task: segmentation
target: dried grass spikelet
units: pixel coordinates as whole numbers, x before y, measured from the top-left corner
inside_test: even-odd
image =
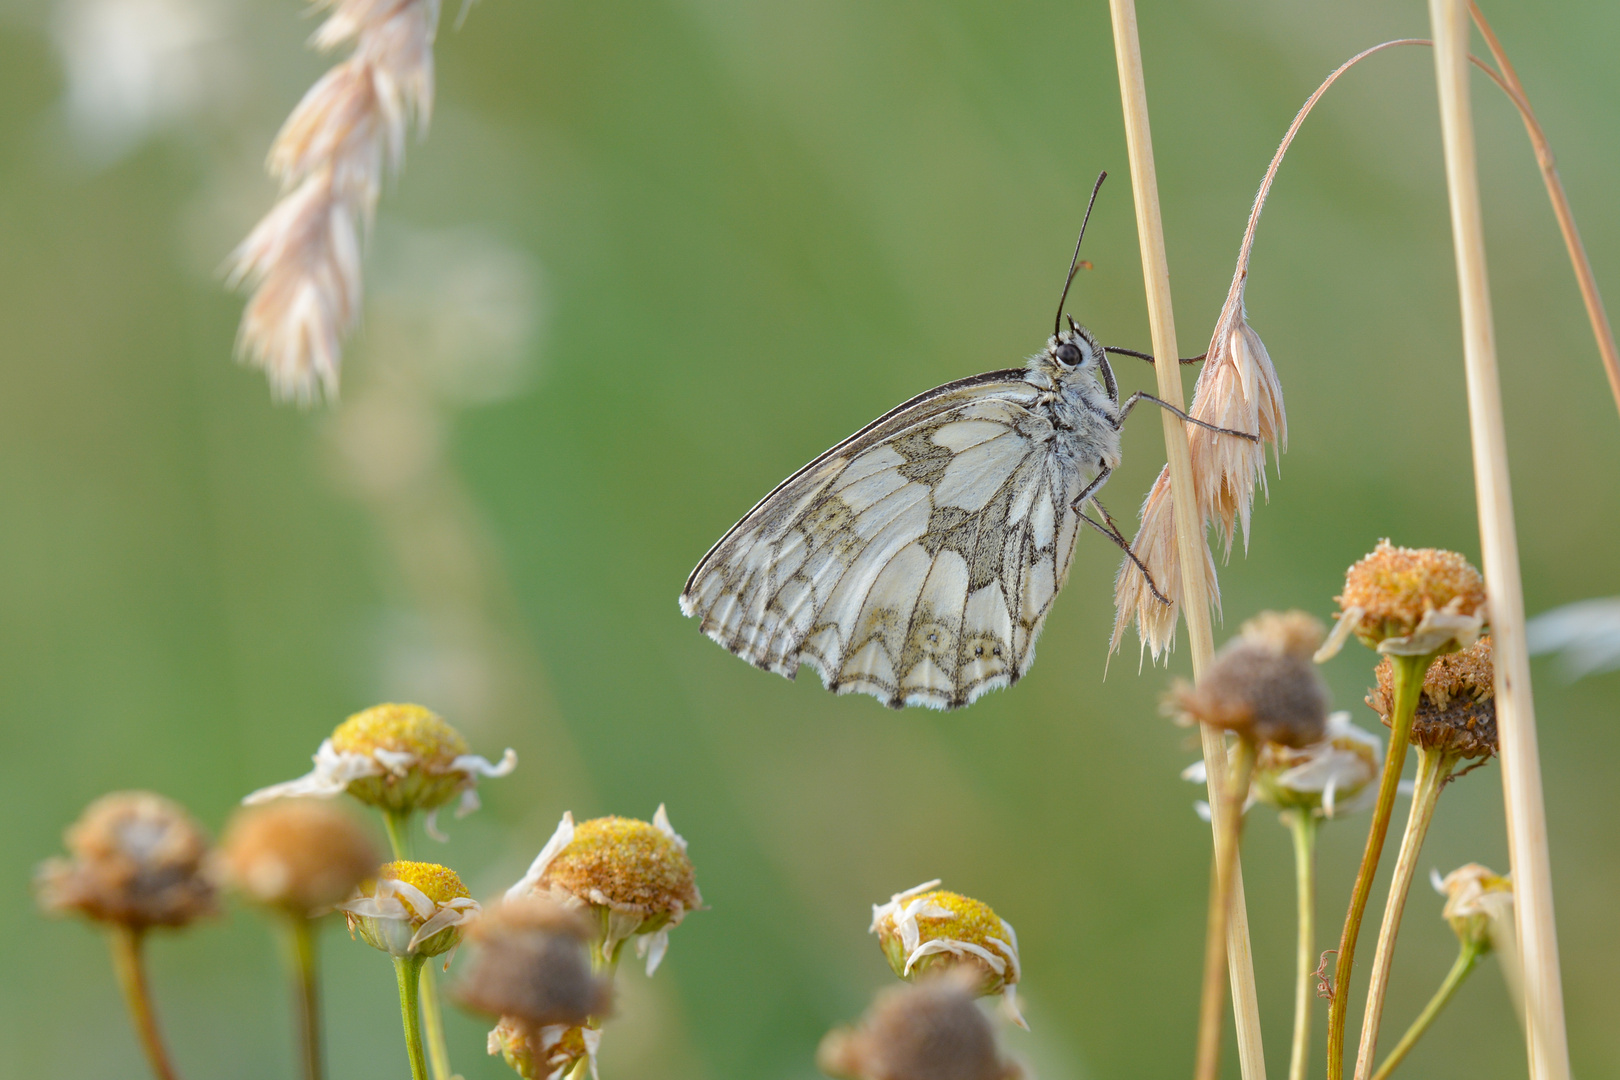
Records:
[[[275,397],[309,402],[320,391],[330,398],[337,394],[342,341],[357,323],[362,290],[361,255],[385,172],[397,171],[402,162],[407,131],[413,125],[424,134],[431,114],[434,87],[433,46],[439,15],[439,0],[330,0],[331,13],[310,42],[322,51],[353,43],[353,53],[323,76],[305,95],[278,133],[266,166],[284,189],[279,201],[229,258],[228,283],[253,289],[238,332],[238,352],[266,371]]]
[[[76,912],[98,922],[119,925],[138,932],[155,926],[180,927],[217,912],[217,888],[208,870],[209,844],[207,835],[182,805],[144,790],[107,794],[91,804],[64,835],[71,859],[53,858],[40,866],[34,879],[40,908],[52,913]]]
[[[977,978],[970,970],[959,969],[914,984],[882,991],[858,1026],[833,1030],[823,1040],[817,1052],[817,1066],[827,1075],[855,1080],[1014,1080],[1023,1074],[1018,1067],[1000,1056],[989,1020],[975,1003]]]

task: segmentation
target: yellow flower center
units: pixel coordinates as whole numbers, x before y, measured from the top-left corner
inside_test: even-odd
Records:
[[[662,912],[683,912],[699,905],[692,864],[674,840],[653,825],[639,820],[611,816],[580,822],[571,841],[548,867],[544,880],[585,900],[597,893],[615,907],[650,915]]]
[[[1344,593],[1336,598],[1345,610],[1358,606],[1366,612],[1366,622],[1397,624],[1391,630],[1403,628],[1408,634],[1427,611],[1444,609],[1455,600],[1460,600],[1457,614],[1473,615],[1485,604],[1483,577],[1462,555],[1439,549],[1409,549],[1381,540],[1375,550],[1347,570]]]
[[[378,871],[378,878],[398,880],[417,888],[438,906],[442,906],[455,899],[471,897],[469,892],[455,872],[441,865],[421,862],[397,861],[384,864]]]
[[[447,767],[455,758],[468,753],[468,746],[461,734],[430,710],[414,704],[381,704],[355,714],[336,727],[330,739],[337,752],[370,755],[379,749],[395,753],[410,753],[425,765]]]
[[[989,906],[978,900],[948,891],[936,890],[919,896],[925,903],[939,906],[951,912],[950,918],[919,916],[918,925],[921,941],[925,942],[940,939],[951,939],[971,943],[999,953],[1012,945],[1000,920]],[[991,938],[1005,944],[1001,945],[992,944]]]

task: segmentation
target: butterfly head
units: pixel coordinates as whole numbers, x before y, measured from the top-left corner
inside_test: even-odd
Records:
[[[1070,318],[1068,329],[1060,331],[1049,339],[1046,350],[1037,356],[1036,361],[1057,382],[1089,381],[1103,389],[1117,402],[1117,386],[1104,349],[1088,329]]]

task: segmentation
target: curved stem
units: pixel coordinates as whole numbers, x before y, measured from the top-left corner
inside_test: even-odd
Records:
[[[428,1071],[424,1054],[419,1013],[419,997],[420,971],[424,960],[422,956],[393,957],[400,1000],[406,1047],[412,1073],[412,1080],[428,1080]]]
[[[1309,1051],[1314,975],[1316,968],[1315,932],[1315,846],[1319,823],[1313,812],[1301,808],[1285,812],[1283,816],[1292,833],[1296,867],[1298,920],[1297,960],[1294,1031],[1290,1061],[1289,1080],[1303,1080]]]
[[[302,1074],[305,1080],[322,1080],[324,1069],[323,1060],[314,921],[299,914],[288,918],[289,957],[292,970],[296,1008],[299,1022]]]
[[[1435,655],[1431,654],[1419,657],[1393,656],[1393,700],[1390,741],[1372,821],[1341,937],[1330,1003],[1327,1050],[1328,1080],[1342,1080],[1344,1068],[1343,1053],[1350,984],[1357,938],[1382,851],[1406,756],[1413,717],[1425,674]]]
[[[419,978],[419,987],[427,1052],[432,1070],[434,1080],[451,1080],[453,1075],[443,1025],[443,1016],[432,964],[423,964]]]
[[[411,815],[408,811],[403,812],[384,809],[383,814],[385,826],[394,860],[399,861],[409,860],[411,851],[409,830]]]
[[[111,929],[110,940],[115,971],[137,1033],[154,1074],[161,1080],[178,1080],[178,1076],[167,1053],[157,1023],[145,974],[143,955],[144,931],[119,924]]]
[[[1457,959],[1438,991],[1373,1076],[1372,1080],[1385,1080],[1429,1028],[1473,968],[1483,951],[1479,947],[1464,944]]]
[[[1229,760],[1228,782],[1221,797],[1227,805],[1216,836],[1214,871],[1210,894],[1195,1076],[1198,1080],[1215,1080],[1219,1073],[1226,982],[1227,932],[1243,818],[1256,752],[1254,742],[1241,738]]]
[[[1408,821],[1392,875],[1371,972],[1355,1072],[1356,1080],[1365,1080],[1372,1069],[1397,934],[1423,842],[1430,826],[1441,791],[1456,763],[1456,758],[1436,749],[1420,748],[1416,785]]]

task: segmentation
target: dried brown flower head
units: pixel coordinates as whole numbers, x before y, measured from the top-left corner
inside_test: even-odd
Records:
[[[1464,650],[1439,657],[1428,667],[1412,726],[1410,741],[1415,745],[1456,755],[1460,759],[1485,759],[1496,753],[1497,743],[1492,639],[1486,635]],[[1393,661],[1387,656],[1376,668],[1377,686],[1366,696],[1366,703],[1378,713],[1388,727],[1393,706]]]
[[[383,859],[369,835],[347,812],[330,803],[309,799],[290,799],[239,811],[228,827],[220,847],[220,863],[228,881],[238,891],[256,903],[304,917],[316,917],[349,895],[360,881],[374,874]]]
[[[1395,546],[1381,539],[1375,550],[1349,568],[1343,593],[1335,598],[1341,606],[1338,624],[1318,658],[1323,660],[1337,652],[1347,635],[1354,632],[1365,645],[1387,654],[1420,656],[1465,647],[1476,640],[1488,618],[1483,577],[1462,555],[1440,549],[1412,549]]]
[[[881,992],[857,1027],[831,1031],[821,1042],[817,1057],[818,1068],[830,1076],[858,1080],[1012,1080],[1022,1074],[1016,1066],[1000,1057],[989,1020],[975,1003],[976,981],[972,973],[960,969],[946,975]]]
[[[1256,742],[1302,748],[1321,741],[1325,737],[1329,701],[1327,689],[1310,656],[1323,635],[1320,623],[1301,611],[1281,613],[1265,612],[1244,624],[1238,636],[1219,650],[1194,687],[1181,682],[1171,690],[1169,705],[1188,720],[1229,730]]]
[[[497,1017],[511,1016],[537,1028],[552,1025],[576,1026],[607,1013],[611,1000],[611,981],[592,972],[588,943],[594,928],[582,914],[536,895],[491,906],[471,925],[467,938],[479,948],[457,988],[457,998],[469,1009]]]
[[[657,968],[668,945],[668,931],[703,904],[684,839],[675,832],[661,804],[651,822],[612,816],[576,823],[568,812],[522,879],[506,892],[509,900],[539,892],[574,907],[590,907],[602,922],[600,946],[604,956],[612,956],[623,941],[638,935],[638,951],[646,956],[649,975]]]
[[[71,859],[54,858],[41,865],[35,878],[39,905],[48,912],[77,912],[95,920],[142,930],[156,926],[180,927],[217,911],[217,889],[207,871],[209,847],[207,835],[184,808],[171,800],[147,791],[109,793],[92,803],[64,836]]]

